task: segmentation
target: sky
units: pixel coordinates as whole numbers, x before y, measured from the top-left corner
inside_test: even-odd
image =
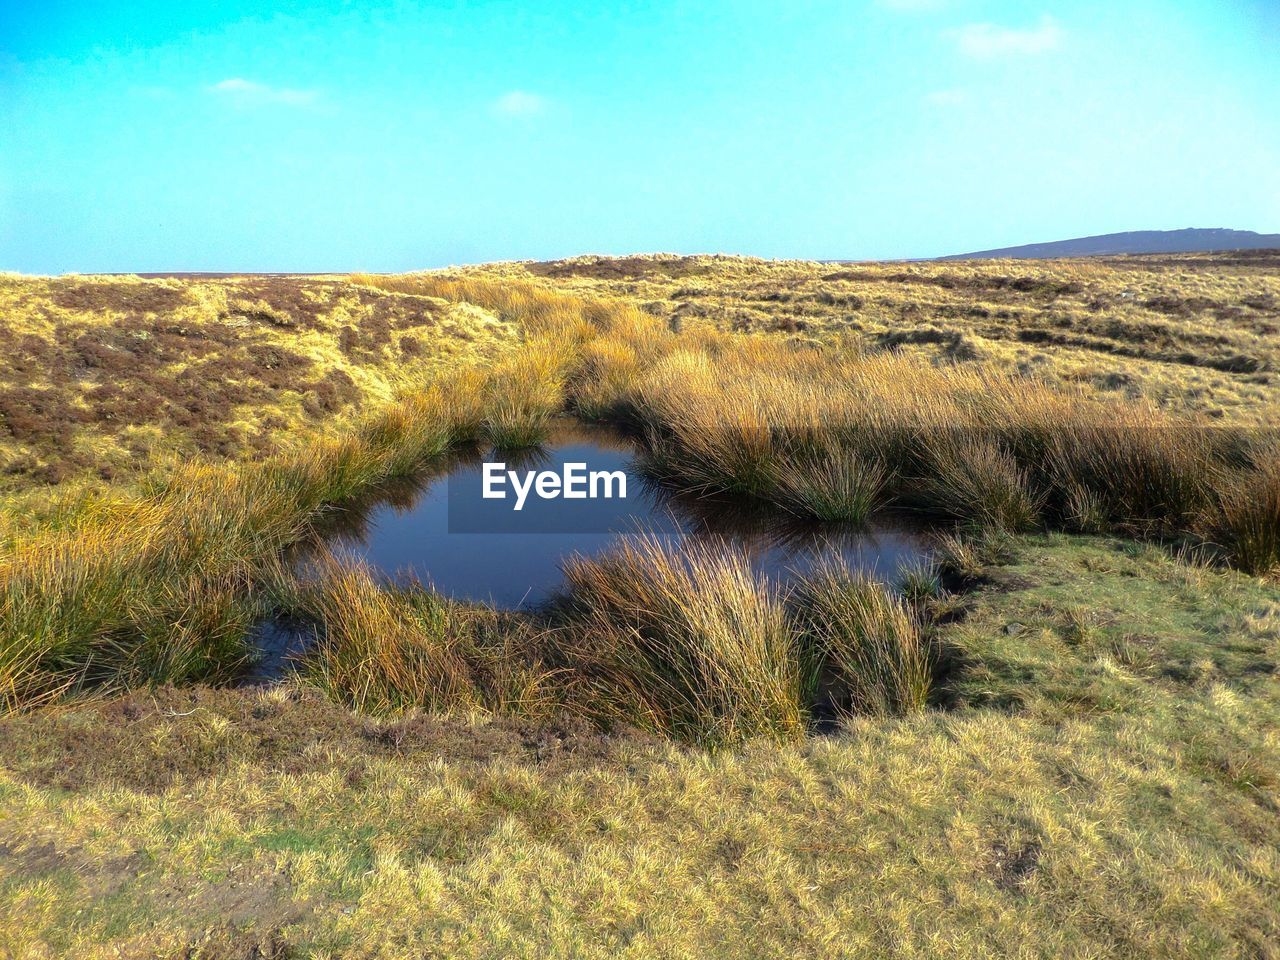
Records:
[[[0,0],[0,269],[31,273],[179,271],[398,271],[482,261],[650,251],[739,253],[782,258],[853,259],[920,257],[1125,230],[1224,227],[1280,233],[1280,2],[1273,0],[1014,2],[1007,0],[661,0],[657,2],[325,2]]]

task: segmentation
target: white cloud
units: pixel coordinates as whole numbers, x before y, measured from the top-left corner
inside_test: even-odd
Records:
[[[1045,15],[1036,27],[1024,29],[1011,28],[989,23],[971,24],[951,32],[961,51],[970,57],[987,59],[1008,55],[1031,55],[1045,53],[1059,47],[1065,34],[1053,17]]]
[[[502,95],[495,100],[492,106],[495,113],[504,116],[531,116],[543,113],[548,107],[547,101],[539,95],[519,90],[513,90]]]
[[[319,96],[318,91],[269,86],[237,77],[225,79],[208,87],[210,92],[242,104],[275,104],[298,107],[314,104]]]
[[[943,89],[930,92],[925,95],[925,101],[930,105],[944,108],[959,107],[968,102],[969,96],[967,91],[960,89]]]

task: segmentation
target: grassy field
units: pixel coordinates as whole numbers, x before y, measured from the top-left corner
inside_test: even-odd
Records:
[[[36,485],[91,479],[121,482],[175,458],[201,454],[219,458],[263,457],[285,435],[301,430],[339,426],[364,406],[385,404],[399,388],[423,380],[432,370],[492,356],[518,335],[510,325],[475,307],[379,291],[335,277],[140,280],[126,277],[37,278],[0,274],[0,336],[7,346],[0,364],[0,460],[4,462],[3,491],[19,493]]]
[[[1227,422],[1273,423],[1280,394],[1280,259],[1273,254],[1244,252],[1235,254],[1133,257],[1050,262],[1018,261],[847,265],[724,258],[637,257],[620,259],[585,257],[548,264],[480,268],[487,274],[523,279],[530,273],[559,289],[589,296],[627,297],[680,328],[708,327],[821,342],[844,336],[870,349],[897,348],[910,354],[1010,369],[1053,382],[1149,399],[1170,408],[1195,411]]]
[[[0,356],[0,439],[7,503],[0,544],[0,956],[744,956],[1275,956],[1280,938],[1280,584],[1280,460],[1274,434],[1280,354],[1280,257],[1256,254],[1042,263],[828,264],[655,256],[499,265],[403,276],[196,279],[0,278],[0,322],[18,348]],[[644,541],[568,566],[569,602],[543,619],[465,606],[337,564],[300,583],[278,557],[349,497],[477,440],[526,447],[562,412],[619,423],[642,437],[651,469],[676,487],[762,500],[805,518],[861,521],[892,505],[946,529],[937,565],[884,585],[831,565],[784,596],[724,551],[678,556]],[[251,624],[280,612],[314,625],[319,643],[297,678],[265,690],[233,685],[252,655]]]

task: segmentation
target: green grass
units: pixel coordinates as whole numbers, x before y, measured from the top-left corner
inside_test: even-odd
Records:
[[[1274,584],[1184,563],[1162,551],[1117,540],[1055,536],[1015,540],[993,583],[966,597],[967,617],[940,629],[939,640],[967,666],[955,676],[953,709],[888,720],[853,718],[840,735],[704,753],[622,735],[602,742],[565,730],[515,732],[492,721],[404,720],[368,726],[300,693],[160,692],[127,700],[134,710],[92,703],[0,721],[0,801],[8,814],[0,832],[9,854],[0,866],[0,942],[95,956],[118,948],[158,954],[285,943],[302,955],[607,956],[782,954],[808,956],[1264,956],[1280,934],[1274,892],[1280,873],[1277,818],[1280,592]],[[1090,629],[1080,632],[1075,611],[1090,611]]]

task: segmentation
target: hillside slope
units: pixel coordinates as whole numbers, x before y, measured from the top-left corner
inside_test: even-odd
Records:
[[[1169,231],[1133,231],[1042,243],[1036,243],[955,255],[939,258],[943,260],[976,259],[1033,259],[1067,257],[1273,249],[1280,248],[1280,234],[1268,234],[1220,228],[1188,228]]]

